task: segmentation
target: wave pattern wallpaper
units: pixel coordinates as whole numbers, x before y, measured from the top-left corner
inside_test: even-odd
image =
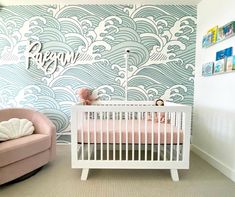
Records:
[[[196,7],[192,6],[176,5],[64,5],[32,6],[18,6],[0,7],[0,108],[15,107],[33,108],[47,115],[55,124],[57,128],[57,141],[64,143],[69,142],[69,136],[62,135],[70,129],[70,107],[80,99],[76,95],[76,91],[82,87],[90,88],[99,99],[106,100],[125,100],[126,77],[124,53],[126,49],[131,50],[128,61],[128,100],[153,100],[159,98],[178,103],[193,104],[193,91],[195,59],[196,15]],[[38,41],[42,43],[42,51],[69,52],[77,51],[82,54],[77,62],[64,65],[58,64],[57,70],[53,74],[49,74],[31,60],[28,70],[25,55],[26,48],[25,41]]]

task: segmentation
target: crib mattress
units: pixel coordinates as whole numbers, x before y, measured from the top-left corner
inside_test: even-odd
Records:
[[[89,140],[91,144],[92,143],[101,143],[101,138],[103,143],[133,143],[138,144],[139,142],[142,144],[152,144],[152,142],[155,144],[165,144],[165,142],[168,144],[179,144],[183,143],[183,133],[182,129],[176,127],[168,123],[167,124],[154,122],[152,130],[152,121],[147,121],[147,124],[145,126],[145,120],[121,120],[121,125],[119,120],[85,120],[82,126],[78,130],[78,142],[81,143],[81,142],[88,143]]]

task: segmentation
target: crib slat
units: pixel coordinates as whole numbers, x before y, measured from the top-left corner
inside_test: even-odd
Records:
[[[166,142],[167,138],[167,128],[166,130],[167,126],[167,117],[165,112],[161,112],[164,113],[165,117],[164,126],[164,161],[166,161],[166,150],[167,140]]]
[[[135,155],[134,151],[135,151],[134,145],[135,147],[134,142],[134,136],[135,138],[134,133],[135,135],[134,130],[134,119],[135,121],[134,116],[134,112],[132,112],[132,160],[134,160],[134,153]]]
[[[138,160],[141,160],[141,127],[140,129],[141,121],[140,123],[141,117],[141,112],[138,112]]]
[[[181,157],[182,155],[181,159],[182,161],[185,160],[184,156],[186,155],[182,154],[186,152],[187,151],[183,149],[185,149],[185,134],[186,136],[185,130],[186,126],[185,128],[186,124],[186,115],[184,111],[182,114],[182,123],[181,128],[183,132],[182,134],[183,136],[182,135],[183,139],[182,140],[183,142],[181,146],[182,146],[182,149],[179,151],[182,153]]]
[[[147,118],[147,113],[145,113],[145,119],[144,117],[145,121],[144,123],[145,129],[144,128],[145,131],[145,161],[147,161],[147,120],[148,116]]]
[[[126,126],[125,124],[126,134],[126,151],[125,149],[126,153],[126,160],[128,160],[128,112],[125,112],[125,118]]]
[[[160,161],[160,153],[161,155],[160,150],[160,144],[161,146],[160,142],[161,143],[160,139],[161,135],[159,134],[161,134],[161,130],[159,129],[161,129],[160,114],[159,112],[158,114],[158,118],[157,116],[158,120],[158,131],[157,129],[158,133],[158,148],[157,155],[158,153],[157,158],[157,160]]]
[[[170,161],[174,160],[173,159],[173,125],[174,127],[173,123],[174,117],[174,113],[170,113],[170,118],[171,130],[170,134],[171,132],[171,135],[170,139],[171,137],[170,150]]]
[[[116,154],[115,146],[116,148],[115,134],[115,127],[116,129],[115,124],[115,120],[116,116],[115,118],[115,112],[112,112],[113,126],[113,160],[116,160],[116,155],[115,152]]]
[[[107,117],[106,117],[107,119],[106,130],[107,128],[106,133],[107,138],[106,136],[107,140],[106,138],[107,142],[106,144],[107,148],[107,160],[109,160],[109,123],[110,119],[109,116],[109,112],[105,112],[107,113]]]
[[[119,160],[122,160],[122,130],[121,132],[122,124],[122,113],[120,112],[118,113],[119,117],[118,116],[119,120]]]
[[[97,130],[96,132],[97,128],[97,112],[94,112],[94,160],[97,160],[97,142],[96,144],[97,140],[96,142],[97,139],[96,134]]]
[[[88,117],[87,116],[88,122],[87,120],[88,127],[87,135],[88,143],[88,160],[90,160],[90,113],[89,111],[87,115]]]
[[[82,160],[84,160],[84,113],[81,113],[81,117],[82,121],[81,122],[81,137],[82,145],[81,149],[82,155]]]
[[[151,159],[153,162],[154,158],[154,120],[155,122],[154,118],[154,114],[152,111],[151,116],[151,121],[152,119],[151,124],[152,122],[151,128],[151,132],[152,130],[151,135]]]
[[[101,126],[100,136],[100,140],[101,152],[100,150],[101,155],[99,156],[101,156],[101,160],[103,160],[103,112],[100,112],[101,118],[100,116]]]
[[[179,140],[180,130],[181,116],[181,112],[176,113],[178,114],[177,117],[178,115],[177,120],[177,161],[179,161],[179,153],[180,155],[179,150]]]

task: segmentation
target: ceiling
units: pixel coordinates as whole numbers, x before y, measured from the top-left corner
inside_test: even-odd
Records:
[[[81,0],[42,0],[38,1],[32,0],[0,0],[0,6],[17,5],[34,5],[41,4],[39,5],[52,4],[127,4],[127,1],[125,0],[85,0],[87,1]],[[167,5],[167,4],[171,5],[173,4],[180,5],[178,4],[187,5],[197,5],[201,0],[129,0],[128,3],[129,4],[163,4]]]

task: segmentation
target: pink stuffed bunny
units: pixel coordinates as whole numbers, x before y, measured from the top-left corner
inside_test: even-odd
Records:
[[[77,95],[78,95],[80,99],[80,103],[81,102],[86,105],[91,105],[93,100],[92,95],[92,94],[91,90],[90,90],[86,88],[82,88],[77,91]]]

